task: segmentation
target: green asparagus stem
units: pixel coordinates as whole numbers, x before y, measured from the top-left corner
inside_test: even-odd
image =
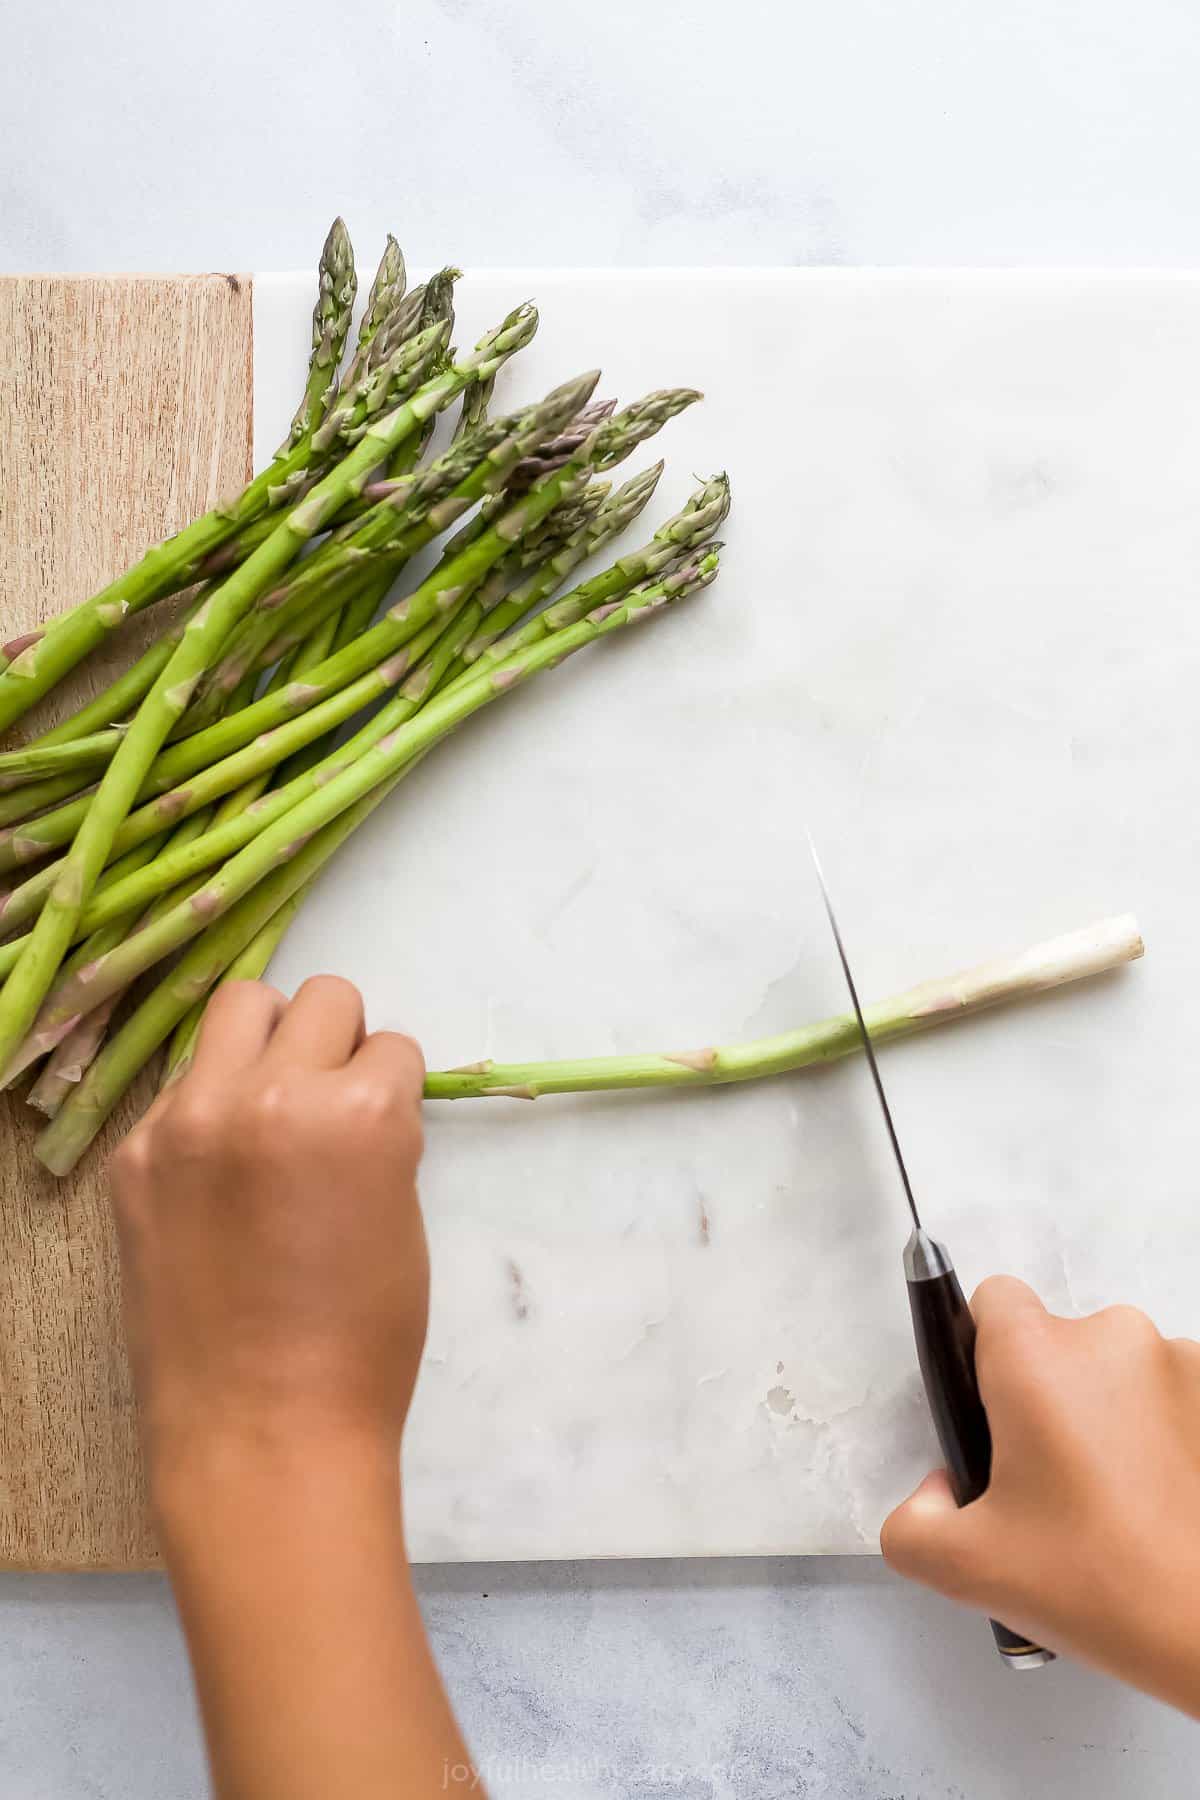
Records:
[[[674,1053],[602,1057],[547,1063],[499,1064],[489,1060],[427,1075],[424,1095],[435,1100],[495,1097],[534,1099],[543,1095],[643,1088],[708,1086],[767,1078],[822,1064],[862,1050],[862,1038],[854,1015],[848,1012],[781,1036],[746,1043]],[[864,1019],[872,1042],[880,1044],[965,1017],[996,1004],[1018,999],[1115,968],[1140,957],[1145,950],[1132,915],[1124,915],[1038,945],[1017,956],[981,965],[952,977],[925,982],[891,1000],[865,1008]]]
[[[120,996],[113,997],[84,1017],[51,1054],[26,1098],[26,1104],[52,1119],[101,1050],[114,1012],[119,1004]]]
[[[27,1097],[27,1103],[52,1118],[102,1048],[111,1019],[125,995],[116,992],[80,1020],[51,1054]],[[93,932],[64,964],[64,970],[74,970],[123,941],[128,932],[140,928],[138,915],[127,913],[108,926]],[[170,838],[177,849],[203,835],[212,812],[209,808],[184,822]],[[123,868],[128,872],[147,863],[166,839],[166,833],[123,858]],[[184,887],[158,897],[142,922],[148,922],[193,890]]]
[[[41,734],[26,746],[27,751],[80,740],[131,714],[149,691],[180,641],[188,620],[203,603],[208,591],[202,587],[186,611],[148,647],[142,656],[89,702],[57,726]],[[119,739],[116,733],[107,733],[109,760]]]
[[[94,770],[48,777],[22,785],[8,794],[0,797],[0,827],[18,825],[50,807],[71,797],[77,797],[95,783],[98,771]],[[0,830],[0,846],[5,842],[9,834],[6,830]],[[18,866],[15,858],[3,866]],[[4,851],[0,848],[0,861]]]
[[[406,480],[380,483],[366,491],[379,497],[376,505],[352,527],[339,532],[291,573],[287,582],[265,594],[227,646],[209,679],[207,694],[193,704],[186,723],[201,730],[221,706],[221,698],[246,669],[266,667],[362,587],[368,558],[394,573],[479,495],[482,476],[494,487],[502,484],[510,492],[527,491],[537,479],[564,466],[613,410],[611,402],[585,407],[559,429],[546,428],[546,419],[574,389],[569,383],[532,411],[486,422],[472,437],[464,437],[426,469]]]
[[[368,428],[354,449],[282,520],[276,532],[205,604],[188,624],[183,640],[147,696],[108,768],[22,955],[0,992],[0,1065],[7,1063],[28,1031],[74,933],[81,910],[109,854],[115,833],[129,810],[164,739],[185,708],[201,675],[229,632],[257,594],[279,575],[352,493],[360,491],[370,471],[427,418],[447,404],[470,381],[485,375],[527,341],[537,321],[532,309],[522,308],[472,355],[435,378],[412,399]]]
[[[231,859],[189,899],[86,968],[64,977],[50,994],[22,1051],[26,1063],[53,1048],[84,1013],[190,940],[233,905],[273,869],[295,857],[313,835],[376,788],[388,782],[471,715],[537,672],[557,665],[587,644],[652,614],[713,580],[717,571],[717,556],[711,553],[659,583],[636,591],[624,601],[606,606],[454,692],[434,698],[407,726],[397,727],[299,803]],[[11,1051],[2,1079],[10,1080],[19,1070]]]
[[[661,526],[650,543],[619,558],[611,567],[582,584],[513,633],[492,643],[493,631],[481,632],[464,650],[465,668],[454,676],[454,685],[465,681],[590,613],[593,609],[668,570],[681,559],[687,560],[697,546],[707,543],[729,510],[729,481],[723,473],[700,485],[683,510]]]
[[[352,315],[357,288],[353,251],[345,224],[339,216],[332,225],[320,257],[318,295],[313,314],[311,355],[305,391],[293,419],[288,436],[276,454],[280,458],[318,425],[326,409],[328,397],[336,390],[337,375]]]
[[[840,1015],[796,1032],[753,1043],[663,1055],[594,1058],[579,1061],[501,1065],[490,1061],[426,1075],[426,1099],[505,1097],[528,1099],[548,1094],[667,1087],[704,1087],[783,1075],[860,1051],[863,1042],[852,1015]],[[1124,915],[1032,947],[1020,955],[986,964],[950,978],[925,982],[897,998],[868,1008],[864,1016],[872,1041],[880,1044],[1112,969],[1140,957],[1145,950],[1133,916]],[[224,956],[226,969],[231,959],[230,942],[247,929],[238,915],[249,905],[247,899],[199,938],[184,961],[191,966],[180,982],[184,964],[158,987],[97,1064],[90,1094],[70,1098],[74,1115],[39,1140],[38,1155],[56,1174],[68,1173],[134,1077],[188,1006],[187,982],[212,984],[214,963]],[[265,881],[249,895],[264,913],[276,899]],[[225,939],[213,954],[210,941],[218,935]],[[270,880],[296,870],[295,861]]]
[[[485,607],[480,629],[465,642],[460,655],[447,671],[447,682],[452,682],[489,647],[556,591],[568,574],[629,525],[649,501],[665,466],[661,461],[636,476],[603,501],[593,517],[583,519],[574,531],[569,531],[551,555],[495,607]],[[582,605],[577,616],[582,616],[601,601]],[[637,584],[628,580],[626,589]]]
[[[397,484],[346,535],[336,534],[313,552],[287,580],[260,596],[259,602],[227,644],[209,676],[207,692],[190,710],[189,721],[197,731],[209,723],[222,704],[222,698],[248,669],[267,666],[288,646],[281,632],[285,622],[293,625],[292,643],[342,606],[381,563],[377,552],[387,550],[386,565],[393,572],[436,535],[441,513],[433,509],[478,473],[488,477],[496,472],[505,456],[510,463],[520,455],[513,441],[516,432],[528,435],[541,427],[531,414],[521,418],[495,422],[487,433],[441,458],[421,475]],[[503,454],[494,464],[485,464],[498,450]]]
[[[194,580],[208,555],[272,506],[281,506],[305,479],[315,440],[306,436],[247,486],[236,500],[213,511],[147,553],[135,567],[98,594],[49,623],[44,630],[13,641],[0,652],[0,731],[19,717],[132,612]],[[441,348],[442,330],[438,327],[401,344],[381,370],[369,374],[343,397],[319,430],[324,444],[357,445],[383,412],[390,418],[401,409],[386,412],[388,398],[416,369],[427,366]],[[436,409],[448,404],[462,389],[454,381]],[[424,406],[410,428],[417,430],[430,415]],[[389,439],[376,460],[383,461],[396,439]]]
[[[250,745],[269,728],[315,706],[322,698],[385,664],[382,686],[390,686],[412,664],[392,661],[407,643],[431,623],[441,619],[464,588],[475,583],[525,533],[535,528],[580,475],[574,462],[493,520],[482,532],[458,535],[463,547],[456,556],[444,558],[430,577],[370,630],[300,679],[172,747],[159,758],[141,784],[141,797],[171,787],[181,773],[190,775],[223,759],[230,745]],[[506,472],[536,438],[574,407],[596,377],[592,373],[558,389],[522,416],[518,429],[502,439],[441,504],[432,508],[414,532],[433,537],[443,528],[446,508],[453,511],[502,484]],[[80,833],[91,816],[90,800],[66,805],[20,829],[0,834],[0,869],[36,859]],[[631,449],[645,426],[637,406],[621,431],[610,421],[601,448],[614,454],[628,435]],[[327,727],[326,714],[310,733],[288,739],[287,755]],[[375,698],[381,687],[367,683],[366,698]],[[365,701],[356,687],[354,711]],[[238,773],[239,782],[258,769]]]
[[[404,300],[405,271],[402,253],[391,235],[372,287],[359,331],[355,354],[342,386],[348,392],[372,370],[371,347],[386,326],[384,345],[393,348],[416,332],[444,319],[449,330],[453,316],[452,301],[448,306],[437,287],[439,277]],[[206,559],[197,572],[204,578],[226,573],[241,563],[270,533],[273,523],[269,515],[252,521]],[[393,454],[389,472],[404,472],[410,452],[409,446],[400,446]],[[319,454],[314,457],[314,466],[301,472],[305,483],[310,484],[321,471]],[[414,448],[426,441],[436,421],[428,419],[413,441]],[[335,522],[366,508],[367,502],[351,500]],[[292,498],[300,498],[299,485]],[[396,396],[397,402],[407,396],[402,393]],[[431,372],[441,373],[440,365]]]
[[[111,758],[110,738],[106,731],[51,745],[39,745],[0,754],[0,792],[8,792],[26,788],[45,777],[61,774],[75,775],[104,766]]]
[[[436,612],[429,624],[400,651],[319,706],[256,738],[237,752],[200,770],[186,782],[128,815],[113,840],[112,854],[122,854],[171,823],[227,794],[213,828],[180,864],[180,846],[174,845],[140,881],[124,882],[114,894],[109,876],[102,880],[85,920],[107,919],[111,909],[181,880],[238,849],[339,767],[363,754],[385,734],[407,721],[456,663],[463,645],[476,631],[483,617],[483,599],[466,602],[471,590],[483,580],[482,568],[463,553],[484,535],[473,526],[458,533],[429,581],[442,592],[450,585],[459,596],[452,609]],[[0,925],[10,931],[35,917],[61,874],[64,862],[46,865],[0,900]],[[403,681],[398,696],[369,720],[329,763],[326,741],[340,725]],[[493,568],[492,575],[523,562],[522,539]],[[305,672],[299,655],[290,670],[273,675],[272,682]],[[269,798],[258,800],[278,767],[280,784]],[[301,787],[296,784],[318,763],[322,771]]]
[[[225,915],[203,932],[171,973],[158,984],[101,1053],[36,1143],[36,1155],[56,1175],[69,1174],[137,1073],[185,1015],[294,894],[302,890],[343,841],[385,797],[387,783],[326,826],[288,861],[270,874]]]

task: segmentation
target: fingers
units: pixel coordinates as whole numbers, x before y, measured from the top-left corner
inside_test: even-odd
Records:
[[[264,1061],[264,1065],[333,1069],[344,1067],[362,1042],[365,1028],[362,996],[353,984],[336,976],[315,976],[304,982],[286,1009],[273,1034]]]
[[[424,1055],[414,1040],[400,1033],[381,1031],[368,1036],[352,1057],[351,1069],[371,1085],[379,1085],[397,1099],[418,1101],[422,1094],[425,1071]]]
[[[976,1289],[971,1299],[971,1308],[979,1331],[998,1323],[1019,1322],[1031,1316],[1046,1316],[1046,1308],[1034,1289],[1015,1276],[997,1275],[984,1280]]]
[[[250,1068],[262,1057],[285,1007],[284,997],[274,988],[262,982],[229,981],[221,984],[208,1002],[187,1080],[196,1085],[215,1075],[225,1078]]]
[[[899,1574],[958,1599],[969,1593],[972,1572],[969,1553],[972,1534],[970,1513],[959,1510],[945,1469],[936,1469],[925,1478],[912,1495],[889,1515],[881,1531],[881,1548],[886,1562]]]

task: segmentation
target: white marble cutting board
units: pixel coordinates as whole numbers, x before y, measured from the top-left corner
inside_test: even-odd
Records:
[[[967,1285],[998,1268],[1025,1274],[1063,1312],[1125,1298],[1148,1306],[1171,1333],[1200,1325],[1193,1011],[1200,973],[1197,771],[1200,766],[1200,278],[1156,276],[673,271],[669,273],[476,273],[460,284],[460,345],[528,293],[542,305],[541,335],[503,378],[501,403],[600,362],[605,394],[689,381],[709,395],[638,458],[669,457],[651,525],[685,498],[692,472],[728,467],[736,501],[718,584],[634,638],[599,647],[498,705],[433,756],[339,857],[292,930],[272,973],[287,988],[318,968],[343,972],[367,991],[371,1021],[418,1034],[432,1064],[686,1046],[774,1033],[844,1006],[803,843],[806,821],[819,840],[865,995],[871,998],[1126,908],[1138,912],[1149,953],[1128,972],[885,1050],[884,1072],[927,1222],[951,1243]],[[405,1457],[411,1545],[422,1560],[874,1550],[880,1521],[935,1453],[915,1373],[900,1261],[906,1218],[864,1070],[857,1062],[749,1090],[430,1106],[423,1194],[435,1269],[432,1325]],[[310,277],[256,278],[256,421],[261,462],[290,417],[306,348]]]

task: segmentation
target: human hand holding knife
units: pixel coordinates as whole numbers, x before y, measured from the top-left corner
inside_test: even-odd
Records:
[[[959,1507],[978,1499],[987,1489],[991,1473],[992,1439],[975,1369],[976,1326],[948,1252],[923,1228],[848,960],[815,846],[808,838],[819,886],[863,1043],[866,1058],[914,1226],[902,1255],[920,1369],[941,1450]],[[1055,1660],[1055,1654],[994,1620],[990,1621],[998,1652],[1007,1666],[1019,1671],[1044,1667]]]

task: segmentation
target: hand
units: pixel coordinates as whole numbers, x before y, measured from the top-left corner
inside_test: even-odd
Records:
[[[1039,1642],[1065,1650],[1189,1712],[1200,1715],[1200,1344],[1163,1338],[1144,1313],[1118,1306],[1077,1321],[1052,1316],[1024,1282],[999,1276],[984,1283],[974,1297],[977,1373],[993,1436],[993,1470],[987,1493],[959,1511],[943,1470],[933,1473],[886,1522],[881,1539],[885,1559],[899,1572],[983,1611]]]
[[[428,1258],[414,1180],[422,1143],[419,1113],[424,1064],[415,1043],[394,1033],[365,1034],[361,996],[347,982],[323,976],[306,982],[290,1005],[264,984],[229,983],[214,994],[187,1077],[161,1095],[113,1158],[112,1183],[125,1281],[125,1319],[151,1480],[237,1437],[255,1446],[296,1440],[309,1449],[326,1435],[362,1434],[396,1455],[427,1327]]]
[[[342,1792],[361,1800],[442,1791],[444,1770],[467,1756],[428,1649],[409,1573],[403,1536],[399,1447],[423,1345],[428,1303],[428,1258],[416,1192],[423,1062],[412,1040],[390,1033],[365,1034],[361,997],[347,982],[322,977],[305,983],[289,1005],[273,988],[242,982],[221,987],[210,1004],[190,1072],[161,1096],[115,1156],[112,1179],[124,1275],[126,1325],[156,1520],[195,1669],[217,1794],[245,1800],[318,1800]]]

